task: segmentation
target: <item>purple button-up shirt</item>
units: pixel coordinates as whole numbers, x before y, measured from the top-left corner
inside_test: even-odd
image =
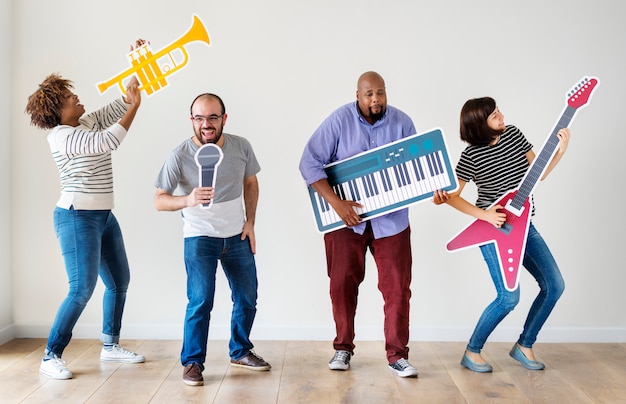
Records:
[[[388,105],[384,116],[372,125],[363,118],[355,101],[339,108],[326,118],[313,134],[306,145],[300,161],[299,170],[308,185],[327,177],[323,167],[330,163],[348,158],[360,153],[392,142],[417,133],[410,117],[400,110]],[[371,219],[369,219],[375,238],[388,237],[399,233],[409,226],[408,208]],[[357,234],[363,234],[365,227],[365,221],[356,226],[351,227]]]

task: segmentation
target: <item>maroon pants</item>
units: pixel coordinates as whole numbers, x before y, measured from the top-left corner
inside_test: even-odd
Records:
[[[336,330],[336,337],[333,343],[335,350],[344,350],[352,353],[355,346],[353,342],[355,337],[354,324],[359,286],[364,279],[366,251],[369,247],[378,268],[378,288],[382,294],[384,302],[384,330],[387,358],[390,364],[401,358],[408,359],[410,292],[412,258],[410,240],[410,227],[398,234],[393,236],[375,239],[369,222],[363,235],[359,235],[350,229],[346,228],[327,233],[324,237],[326,252],[328,274],[330,279],[330,293]]]

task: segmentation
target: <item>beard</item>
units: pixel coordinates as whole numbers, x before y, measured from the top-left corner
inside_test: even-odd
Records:
[[[386,111],[385,107],[381,107],[380,111],[378,112],[373,112],[371,107],[369,110],[369,114],[371,119],[375,122],[381,119],[384,115]]]
[[[211,143],[216,144],[220,139],[222,135],[222,128],[210,127],[203,127],[205,128],[200,128],[196,129],[196,138],[198,139],[199,143],[203,145]],[[204,130],[214,130],[215,134],[213,139],[208,139],[204,136],[202,134],[203,129]]]

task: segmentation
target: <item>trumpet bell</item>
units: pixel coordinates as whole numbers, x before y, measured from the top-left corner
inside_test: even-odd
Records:
[[[205,43],[210,46],[211,44],[210,38],[206,29],[203,23],[198,16],[194,14],[193,17],[192,25],[188,31],[178,41],[182,40],[183,43],[187,43],[195,41],[201,41]]]

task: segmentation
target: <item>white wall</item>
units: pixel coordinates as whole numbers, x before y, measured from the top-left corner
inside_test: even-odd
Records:
[[[11,267],[11,187],[12,183],[11,168],[11,133],[11,91],[1,91],[0,96],[0,180],[4,185],[4,192],[0,196],[0,325],[0,345],[14,337],[13,318],[12,284]],[[6,56],[0,59],[0,86],[4,89],[11,89],[11,74],[11,2],[0,2],[0,53]]]
[[[365,70],[376,70],[386,78],[389,103],[409,113],[419,131],[442,127],[455,163],[464,145],[458,139],[458,113],[465,99],[486,95],[495,97],[508,123],[517,124],[537,147],[543,143],[564,107],[566,92],[584,75],[596,75],[603,81],[589,106],[581,111],[572,125],[573,138],[566,156],[553,175],[536,189],[537,216],[534,222],[548,241],[564,273],[567,289],[541,335],[539,341],[626,341],[623,286],[626,278],[619,248],[625,221],[615,202],[623,170],[619,165],[626,142],[619,119],[624,105],[626,30],[622,20],[626,7],[610,0],[503,3],[495,1],[285,1],[109,1],[96,8],[90,2],[14,0],[12,121],[12,164],[13,314],[17,337],[45,337],[66,289],[66,275],[52,227],[52,211],[58,196],[58,176],[45,140],[45,132],[31,127],[23,111],[26,99],[46,75],[55,71],[75,81],[76,91],[89,111],[118,96],[114,89],[100,96],[94,85],[128,68],[125,52],[137,37],[149,39],[156,53],[186,32],[194,12],[202,18],[213,40],[211,48],[195,42],[185,46],[191,58],[184,70],[167,78],[170,86],[144,101],[128,138],[114,156],[117,216],[123,229],[133,273],[122,330],[124,338],[180,338],[186,300],[180,215],[156,212],[153,207],[153,181],[169,151],[192,133],[187,107],[198,92],[212,91],[223,96],[229,115],[227,130],[250,139],[262,165],[257,226],[260,295],[253,339],[332,339],[334,331],[329,302],[322,236],[315,229],[305,187],[296,167],[303,147],[315,127],[335,108],[354,99],[357,76]],[[471,220],[449,207],[426,202],[412,207],[414,274],[411,322],[412,340],[467,340],[477,318],[495,294],[478,249],[448,254],[443,245]],[[376,287],[376,272],[372,260],[360,296],[357,339],[382,338],[382,302]],[[499,327],[491,340],[512,340],[517,336],[537,288],[525,272],[521,279],[523,297],[517,309]],[[210,338],[227,338],[230,309],[228,287],[220,274]],[[101,285],[76,326],[75,337],[95,338],[100,334]]]

